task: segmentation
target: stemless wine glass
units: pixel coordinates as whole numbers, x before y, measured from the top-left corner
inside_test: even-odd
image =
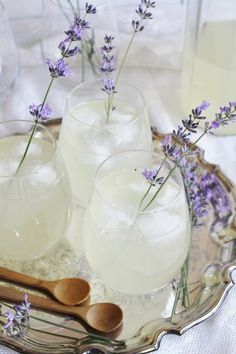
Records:
[[[85,81],[90,78],[99,74],[100,56],[100,52],[99,48],[103,46],[104,40],[104,35],[107,34],[115,36],[115,41],[114,43],[117,49],[118,42],[117,35],[117,23],[114,11],[109,0],[95,0],[92,5],[96,7],[96,14],[87,15],[86,19],[91,27],[86,30],[84,41],[80,43],[80,54],[75,58],[71,58],[70,63],[73,68],[73,77],[70,77],[70,80],[62,81],[75,85]],[[45,34],[45,38],[42,43],[43,53],[44,58],[53,57],[58,59],[58,45],[62,40],[62,35],[72,24],[75,16],[79,16],[84,17],[85,13],[86,0],[51,0],[47,2],[47,6],[45,14],[45,27],[43,31]]]
[[[72,190],[75,201],[82,206],[86,206],[91,192],[96,169],[103,160],[113,153],[129,149],[143,148],[151,149],[151,133],[146,112],[144,99],[142,95],[136,88],[129,84],[123,83],[119,83],[117,92],[114,99],[115,109],[112,113],[110,120],[106,123],[106,111],[107,97],[100,87],[100,80],[91,80],[78,86],[68,95],[65,115],[63,122],[59,139],[59,144],[69,175],[72,186]]]
[[[18,54],[16,45],[6,12],[3,4],[0,0],[0,98],[4,99],[14,85],[18,72],[19,68],[18,61]]]
[[[133,294],[147,293],[158,289],[171,281],[180,270],[187,256],[189,248],[191,235],[189,212],[180,170],[176,169],[153,201],[149,204],[157,189],[149,184],[142,174],[144,168],[160,170],[160,176],[166,177],[173,167],[172,163],[168,161],[163,161],[163,156],[149,151],[137,150],[123,152],[112,155],[99,166],[95,179],[94,188],[89,204],[85,213],[83,238],[85,254],[92,268],[102,279],[107,285],[118,291]]]
[[[64,166],[56,145],[56,141],[47,128],[38,124],[25,159],[20,168],[17,169],[21,160],[34,125],[34,122],[24,121],[8,121],[0,123],[0,241],[1,246],[0,251],[1,255],[15,259],[23,260],[35,258],[44,254],[55,245],[58,240],[62,237],[66,229],[70,214],[71,196],[70,186]]]

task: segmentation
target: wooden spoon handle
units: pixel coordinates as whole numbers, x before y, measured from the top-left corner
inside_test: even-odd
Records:
[[[20,273],[14,271],[9,269],[0,267],[0,279],[2,280],[11,281],[15,283],[27,285],[26,286],[41,288],[45,288],[41,285],[42,281],[33,277]]]
[[[60,304],[53,300],[32,294],[28,294],[28,301],[33,305],[31,306],[51,312],[55,312],[61,314],[68,314],[74,316],[87,322],[86,317],[87,308],[83,307],[77,308]],[[0,286],[0,298],[14,303],[21,303],[24,299],[24,295],[25,293],[14,288]]]

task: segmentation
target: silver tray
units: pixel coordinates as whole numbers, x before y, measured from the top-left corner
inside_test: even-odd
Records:
[[[124,313],[124,324],[122,329],[115,339],[95,337],[89,333],[77,322],[71,318],[47,314],[33,309],[32,314],[48,321],[72,328],[71,330],[40,322],[36,320],[31,320],[31,330],[22,338],[12,338],[1,332],[0,343],[22,353],[36,354],[51,353],[55,354],[66,353],[90,354],[101,353],[109,354],[113,353],[134,354],[148,353],[159,348],[162,337],[168,333],[180,335],[195,325],[205,320],[214,314],[219,308],[233,285],[231,274],[236,267],[236,210],[236,189],[232,183],[217,166],[210,164],[205,161],[202,153],[198,159],[199,169],[203,171],[207,170],[214,175],[230,206],[231,211],[227,218],[228,224],[217,233],[212,231],[212,226],[215,222],[216,213],[213,205],[209,206],[209,216],[200,227],[194,229],[190,253],[189,285],[191,305],[187,309],[179,306],[171,322],[171,313],[175,295],[175,289],[173,284],[150,294],[139,296],[129,296],[111,290],[93,274],[83,255],[82,251],[79,247],[81,243],[81,222],[84,212],[78,208],[74,210],[72,221],[65,239],[57,245],[51,253],[37,260],[29,262],[18,262],[7,259],[1,259],[0,264],[5,267],[44,279],[55,279],[68,276],[78,276],[86,278],[90,282],[92,289],[91,302],[102,301],[111,301],[120,305]],[[54,120],[48,123],[57,137],[60,127],[60,120]],[[153,136],[155,149],[159,149],[161,135],[154,131]],[[80,335],[72,329],[85,331]]]

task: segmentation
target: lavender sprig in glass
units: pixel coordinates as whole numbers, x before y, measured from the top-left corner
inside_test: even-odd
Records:
[[[66,37],[63,41],[60,42],[58,47],[62,56],[54,63],[49,59],[46,60],[51,79],[45,93],[42,103],[38,104],[33,103],[29,107],[29,112],[34,118],[35,123],[31,132],[30,137],[23,155],[21,160],[17,168],[16,173],[17,174],[20,168],[26,157],[38,123],[47,121],[50,116],[52,112],[51,108],[46,104],[46,101],[54,80],[60,77],[66,77],[71,75],[71,72],[65,59],[76,55],[81,52],[76,44],[72,49],[71,47],[73,43],[78,41],[80,42],[84,40],[84,36],[86,28],[90,28],[89,24],[86,20],[87,15],[96,13],[96,8],[92,5],[86,3],[86,9],[85,14],[83,18],[79,17],[74,17],[73,23],[67,31],[65,31]]]
[[[100,70],[105,76],[105,77],[102,81],[102,87],[101,89],[108,95],[108,99],[107,103],[105,107],[106,112],[106,116],[107,122],[108,122],[111,112],[116,108],[113,104],[112,99],[115,92],[116,94],[115,85],[115,81],[113,77],[113,74],[116,69],[114,53],[115,46],[113,44],[114,37],[112,36],[105,35],[104,40],[104,44],[102,48],[101,47],[101,52],[102,62],[100,66]]]
[[[129,43],[126,49],[117,73],[116,77],[113,75],[116,68],[113,52],[114,48],[113,44],[114,37],[106,35],[104,38],[105,43],[101,49],[102,59],[102,63],[100,67],[100,71],[106,74],[106,78],[103,80],[101,89],[108,94],[108,102],[106,106],[106,110],[107,122],[109,121],[112,111],[116,108],[113,103],[114,94],[117,93],[116,87],[120,77],[121,72],[125,63],[128,53],[131,47],[135,37],[137,33],[144,30],[144,21],[147,20],[153,19],[152,14],[150,11],[151,8],[155,8],[155,1],[149,0],[141,0],[141,3],[137,6],[136,12],[138,15],[138,19],[132,20],[132,24],[133,32]]]

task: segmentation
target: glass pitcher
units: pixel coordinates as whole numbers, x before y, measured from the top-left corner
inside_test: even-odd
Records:
[[[214,114],[219,112],[219,107],[222,107],[236,100],[236,15],[236,0],[189,0],[186,25],[185,49],[182,76],[181,99],[184,110],[186,114],[191,111],[191,108],[196,107],[201,101],[206,100],[210,103],[208,113],[210,118],[214,119]],[[223,135],[231,135],[236,134],[236,122],[221,130],[217,130],[217,134]]]

